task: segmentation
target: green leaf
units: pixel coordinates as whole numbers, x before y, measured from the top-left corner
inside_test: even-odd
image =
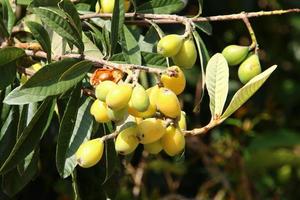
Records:
[[[64,11],[65,11],[66,17],[67,15],[68,20],[72,26],[76,29],[81,39],[82,37],[82,27],[80,18],[78,13],[73,3],[69,0],[64,0],[58,3],[59,7]]]
[[[47,129],[50,124],[54,110],[55,100],[48,98],[41,104],[34,116],[28,125],[23,131],[21,135],[14,146],[8,157],[0,169],[0,174],[4,174],[18,165],[28,154],[34,150],[42,138]]]
[[[194,24],[196,27],[197,28],[202,31],[208,35],[212,35],[212,27],[210,23],[208,22],[194,22]]]
[[[6,38],[10,37],[9,36],[9,34],[6,28],[4,23],[3,22],[1,18],[0,20],[0,36]]]
[[[0,106],[0,126],[1,128],[3,124],[5,120],[6,120],[11,108],[11,106],[4,103],[3,102],[4,99],[11,91],[12,86],[8,86],[5,90],[0,91],[0,103],[1,101]]]
[[[5,174],[3,176],[2,186],[5,193],[11,197],[17,194],[18,193],[37,175],[38,171],[38,154],[36,151],[28,164],[28,166],[25,171],[21,174],[19,172],[17,168],[16,168]]]
[[[221,119],[224,120],[237,110],[240,107],[258,90],[269,77],[277,67],[277,65],[273,65],[273,66],[269,68],[260,74],[251,79],[249,82],[236,92],[231,101],[229,105],[223,114],[222,113]]]
[[[16,141],[17,133],[16,129],[17,129],[19,114],[18,110],[16,106],[15,106],[10,110],[9,114],[4,122],[0,132],[0,166],[2,166],[6,159],[9,155]]]
[[[161,55],[156,53],[145,52],[141,52],[143,61],[143,64],[147,66],[158,67],[158,66],[165,67],[167,66],[166,58]]]
[[[34,0],[16,0],[16,4],[19,5],[28,5]]]
[[[66,18],[67,18],[66,14],[62,11],[56,8],[50,7],[41,7],[37,8],[33,8],[33,12],[38,15],[47,26],[48,26],[64,38],[70,43],[76,46],[79,50],[79,52],[83,52],[84,48],[84,45],[81,39],[81,35],[78,32],[70,23]]]
[[[91,99],[89,98],[84,99],[84,100],[79,107],[76,118],[71,120],[76,120],[75,125],[73,125],[73,129],[71,131],[72,125],[68,124],[62,124],[67,122],[67,118],[71,119],[71,112],[75,112],[75,107],[69,103],[76,100],[72,98],[72,100],[70,99],[61,124],[60,130],[59,139],[57,146],[57,167],[61,176],[65,178],[69,176],[73,171],[77,164],[76,157],[75,159],[75,154],[80,145],[86,140],[90,139],[92,131],[93,123],[93,118],[90,113]],[[67,128],[67,132],[62,132],[64,128],[65,131]],[[75,95],[74,93],[71,95]]]
[[[226,60],[222,54],[218,53],[211,57],[211,58],[208,63],[206,70],[206,85],[210,99],[210,109],[212,117],[212,119],[218,119],[222,113],[224,107],[228,92],[229,78],[229,68]]]
[[[64,171],[67,151],[68,151],[70,140],[72,136],[73,131],[75,124],[77,112],[79,106],[81,93],[81,84],[78,84],[73,90],[68,102],[63,116],[60,125],[59,132],[56,149],[56,166],[59,173],[62,177],[65,177]]]
[[[137,7],[137,12],[140,13],[145,13],[164,14],[169,14],[177,12],[181,10],[185,7],[185,3],[181,0],[151,0]]]
[[[113,55],[115,51],[118,41],[119,37],[121,34],[123,27],[125,15],[124,8],[124,1],[122,0],[115,0],[114,10],[113,13],[111,25],[111,55]]]
[[[16,62],[17,60],[22,57],[26,55],[25,54],[24,50],[18,48],[12,47],[8,47],[6,48],[0,49],[0,72],[1,76],[0,83],[0,90],[2,90],[4,89],[15,80],[16,76],[16,67],[17,69]]]
[[[123,28],[122,47],[123,52],[125,59],[127,62],[128,63],[134,64],[141,65],[141,54],[140,49],[136,40],[134,36],[131,32],[127,27],[128,26],[124,25]]]
[[[64,60],[50,64],[45,66],[37,72],[20,88],[14,89],[3,101],[8,104],[23,104],[40,101],[44,99],[49,96],[57,95],[67,91],[83,79],[86,74],[90,69],[92,65],[90,61],[79,61],[75,59],[64,59]]]
[[[9,0],[2,0],[2,11],[3,17],[6,22],[7,31],[8,31],[10,35],[12,33],[12,29],[15,23],[16,19],[15,15],[13,11],[10,3]]]
[[[96,45],[84,34],[83,35],[83,41],[85,45],[84,55],[92,58],[99,59],[103,58],[103,55]]]
[[[32,0],[32,2],[30,6],[38,7],[45,6],[55,6],[55,8],[60,0]]]
[[[31,21],[27,21],[26,24],[29,28],[31,32],[34,37],[41,45],[43,49],[47,54],[47,59],[50,64],[51,60],[51,43],[50,38],[48,33],[41,24]]]

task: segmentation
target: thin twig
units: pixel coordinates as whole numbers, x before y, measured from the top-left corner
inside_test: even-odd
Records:
[[[241,13],[225,15],[210,16],[206,17],[190,18],[191,21],[196,22],[222,21],[236,20],[240,20],[243,19],[245,14],[246,14],[248,18],[260,17],[264,16],[279,15],[290,13],[296,13],[300,12],[300,8],[294,8],[292,9],[283,10],[263,11],[255,12]],[[136,24],[147,24],[150,22],[146,20],[148,19],[152,19],[151,21],[158,24],[168,24],[183,23],[185,17],[175,15],[157,14],[150,14],[130,13],[126,13],[125,16],[127,18],[134,18],[132,19],[124,21],[127,23]],[[89,14],[85,14],[80,16],[81,19],[99,18],[111,18],[113,14],[95,13],[91,13]]]
[[[247,28],[251,38],[252,42],[250,46],[249,45],[249,50],[253,50],[254,48],[256,54],[258,50],[258,45],[256,37],[254,31],[250,22],[246,13],[242,13],[244,14],[244,17],[242,19],[244,22]]]

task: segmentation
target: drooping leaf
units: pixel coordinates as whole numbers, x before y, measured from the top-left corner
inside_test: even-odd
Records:
[[[40,24],[36,22],[30,21],[31,22],[26,22],[26,24],[29,28],[31,32],[34,37],[41,45],[43,49],[47,54],[47,58],[49,63],[51,62],[51,43],[50,38],[48,33],[41,24]]]
[[[76,157],[75,159],[75,154],[80,145],[91,137],[92,130],[93,124],[93,119],[90,113],[91,99],[86,97],[79,107],[77,113],[76,118],[71,120],[75,120],[75,125],[74,123],[72,131],[71,129],[71,125],[67,125],[61,124],[60,131],[68,129],[68,133],[60,132],[59,141],[57,145],[63,145],[60,147],[57,146],[57,167],[61,176],[65,178],[69,176],[73,171],[77,164]],[[71,119],[71,116],[66,116],[71,114],[71,108],[73,113],[75,112],[75,108],[72,104],[68,104],[68,107],[64,115],[63,119],[62,123],[66,123],[67,118]],[[70,99],[69,103],[72,101],[75,101],[75,99]]]
[[[194,23],[196,27],[197,28],[202,31],[208,35],[212,35],[212,27],[210,23],[208,22],[196,22]]]
[[[6,26],[7,30],[9,33],[10,34],[12,33],[12,29],[15,23],[16,19],[15,15],[13,11],[10,3],[9,0],[2,0],[2,10],[3,18],[6,22]]]
[[[50,124],[52,118],[55,102],[52,98],[48,98],[41,104],[34,116],[28,125],[23,131],[17,141],[9,155],[0,169],[0,174],[4,174],[11,170],[15,167],[34,149],[35,149],[38,144],[42,138],[47,129]]]
[[[125,16],[124,5],[124,1],[122,0],[115,0],[114,10],[113,13],[111,25],[111,55],[113,55],[115,51],[118,41],[123,29],[123,27]]]
[[[32,158],[28,164],[28,166],[25,171],[21,174],[19,172],[17,168],[14,169],[3,175],[3,177],[2,186],[5,193],[11,197],[12,197],[18,193],[35,177],[38,172],[38,152],[34,153]]]
[[[81,36],[75,28],[65,19],[67,18],[66,14],[62,11],[56,8],[52,7],[41,7],[37,8],[33,8],[33,12],[39,16],[45,24],[55,31],[57,33],[64,38],[70,43],[74,45],[78,48],[79,52],[83,52],[84,48],[84,45],[82,41]]]
[[[2,90],[4,89],[15,80],[16,76],[16,72],[17,68],[16,63],[17,60],[25,55],[25,54],[24,50],[18,48],[12,47],[6,47],[8,48],[4,48],[0,49],[0,72],[1,76],[0,81],[0,90]]]
[[[207,65],[206,72],[206,85],[210,99],[210,108],[211,114],[213,119],[218,119],[221,115],[224,107],[228,92],[229,78],[229,68],[226,60],[222,54],[218,53],[213,56],[212,56]]]
[[[248,100],[263,84],[269,77],[277,67],[277,65],[274,65],[266,70],[260,74],[251,79],[249,82],[236,92],[231,101],[229,105],[223,114],[222,113],[221,119],[224,120],[228,117],[234,112]]]
[[[125,24],[123,27],[122,46],[123,53],[126,61],[129,63],[140,65],[141,65],[141,54],[139,46],[134,36],[131,32],[127,27]]]
[[[140,13],[146,13],[163,14],[169,14],[177,12],[181,10],[185,7],[185,5],[184,1],[180,0],[151,0],[137,7],[137,12]]]

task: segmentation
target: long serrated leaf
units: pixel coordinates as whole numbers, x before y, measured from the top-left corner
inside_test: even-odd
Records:
[[[2,0],[2,12],[4,20],[6,20],[6,24],[7,30],[9,33],[10,34],[12,33],[12,29],[15,23],[16,19],[15,15],[13,11],[10,3],[9,0]]]
[[[31,21],[26,22],[26,24],[29,28],[33,36],[41,45],[43,49],[47,54],[47,59],[50,64],[51,60],[51,43],[50,38],[48,33],[41,24]]]
[[[5,193],[11,197],[17,194],[18,193],[37,175],[38,171],[38,153],[35,153],[27,167],[25,171],[21,174],[19,172],[17,168],[16,168],[13,170],[12,170],[6,174],[3,175],[3,179],[2,186]]]
[[[125,17],[124,5],[124,1],[122,0],[115,0],[114,8],[111,25],[111,54],[109,55],[113,55],[115,51],[118,41],[122,31]]]
[[[42,138],[47,129],[50,124],[52,118],[55,102],[52,98],[47,98],[41,105],[32,119],[29,124],[24,130],[14,146],[8,157],[0,169],[0,174],[4,174],[15,167],[34,149],[35,149],[38,144]]]
[[[66,19],[65,20],[66,16],[61,10],[55,8],[49,7],[41,7],[37,8],[33,8],[33,12],[39,16],[42,20],[48,26],[64,38],[70,43],[74,45],[78,48],[79,52],[83,52],[84,48],[84,45],[81,39],[81,36],[73,26]]]
[[[96,45],[84,34],[83,35],[83,41],[85,45],[84,55],[92,58],[99,59],[103,58],[103,55]]]
[[[26,55],[25,54],[24,50],[18,48],[12,47],[8,47],[6,48],[0,49],[0,72],[1,76],[0,81],[0,90],[2,90],[4,89],[15,80],[16,76],[16,67],[17,69],[16,62],[17,60],[22,57]]]
[[[79,106],[81,93],[81,84],[78,84],[73,90],[69,99],[63,116],[60,125],[56,149],[56,166],[59,173],[63,178],[64,176],[64,170],[65,166],[66,156],[69,146],[70,140],[72,136],[73,131],[75,124],[77,112]]]
[[[273,65],[273,66],[269,68],[260,74],[251,79],[249,82],[236,92],[231,101],[229,105],[223,114],[222,113],[221,119],[224,120],[227,118],[241,106],[258,90],[269,77],[277,67],[277,65]]]
[[[73,171],[77,164],[75,154],[80,145],[85,141],[90,139],[92,131],[93,123],[93,119],[90,113],[91,100],[90,98],[86,98],[82,103],[79,108],[77,113],[76,120],[73,130],[71,134],[71,138],[69,139],[68,148],[66,152],[65,153],[65,158],[63,172],[61,172],[61,176],[65,178],[69,176]]]
[[[122,48],[125,59],[128,63],[134,64],[141,65],[141,54],[139,46],[134,36],[131,32],[127,27],[125,24],[123,27]]]
[[[145,13],[164,14],[169,14],[177,12],[183,9],[185,5],[184,1],[180,0],[151,0],[137,7],[137,12],[140,13]]]
[[[142,56],[143,64],[147,66],[158,67],[156,66],[166,67],[167,65],[166,59],[162,55],[155,53],[145,52],[141,52]]]
[[[224,107],[228,92],[229,78],[229,68],[227,62],[225,58],[222,54],[218,53],[213,56],[212,56],[207,65],[206,72],[206,85],[210,99],[210,108],[211,114],[213,119],[218,119],[222,113]]]

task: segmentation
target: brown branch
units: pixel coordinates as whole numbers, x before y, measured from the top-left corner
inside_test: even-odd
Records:
[[[205,17],[189,18],[190,21],[197,22],[221,21],[238,20],[242,20],[246,14],[248,18],[252,18],[265,16],[280,15],[290,13],[299,13],[300,9],[298,8],[292,8],[294,9],[280,10],[268,11],[250,12],[246,13],[246,12],[234,14],[225,15],[211,16]],[[182,23],[184,22],[186,17],[179,16],[175,15],[157,14],[150,14],[130,13],[126,13],[125,16],[127,18],[132,18],[134,19],[129,19],[125,21],[126,23],[137,24],[149,24],[149,20],[150,18],[152,22],[159,24],[167,24]],[[85,14],[80,16],[81,19],[99,18],[111,18],[113,14],[95,13],[91,13],[89,14]]]

